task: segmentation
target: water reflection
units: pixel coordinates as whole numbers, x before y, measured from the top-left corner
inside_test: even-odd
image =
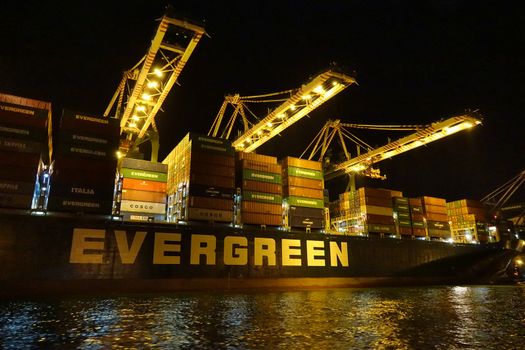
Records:
[[[117,349],[141,348],[178,349],[302,349],[307,348],[334,349],[453,349],[522,348],[525,337],[525,287],[480,287],[393,288],[377,289],[345,289],[268,293],[207,293],[179,294],[168,296],[139,296],[129,297],[60,299],[34,302],[28,301],[0,302],[0,349],[40,348]]]

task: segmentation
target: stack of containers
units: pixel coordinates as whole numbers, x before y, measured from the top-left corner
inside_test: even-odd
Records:
[[[290,157],[287,157],[281,160],[283,175],[283,195],[288,208],[288,226],[294,228],[301,228],[320,229],[324,227],[324,185],[322,169],[322,164],[319,162]]]
[[[409,198],[403,197],[393,197],[393,213],[398,234],[402,237],[413,237],[412,221],[409,202]]]
[[[117,154],[120,131],[119,120],[88,115],[80,113],[64,110],[62,116],[55,149],[51,177],[49,197],[47,209],[53,211],[81,212],[110,215],[112,211],[117,160]]]
[[[427,232],[425,229],[425,218],[423,212],[423,206],[421,198],[409,198],[410,215],[412,227],[412,232],[414,236],[419,237],[427,237]],[[435,226],[434,229],[438,229]]]
[[[51,126],[51,103],[4,94],[0,94],[0,165],[1,169],[0,178],[0,207],[24,209],[36,208],[38,203],[39,191],[38,175],[43,167],[43,161],[48,161],[51,150],[50,138]]]
[[[241,189],[241,199],[236,212],[237,216],[236,223],[259,225],[278,226],[282,225],[282,178],[281,173],[282,169],[275,157],[251,153],[238,152],[236,158],[236,177],[237,187]]]
[[[451,233],[448,221],[446,202],[446,200],[442,198],[423,196],[421,199],[423,209],[423,213],[426,220],[426,227],[428,231],[428,237],[431,239],[438,239],[447,240],[451,238]]]
[[[332,203],[330,210],[331,216],[331,226],[335,227],[339,232],[343,232],[347,234],[354,235],[362,234],[364,230],[364,222],[360,210],[359,194],[358,191],[350,191],[339,194],[339,200]]]
[[[448,217],[451,223],[451,229],[453,233],[453,237],[455,241],[469,243],[473,241],[477,241],[484,244],[490,240],[490,236],[487,223],[488,214],[486,210],[481,202],[475,200],[465,199],[455,201],[446,203],[448,215]]]
[[[402,192],[384,189],[376,189],[363,187],[358,190],[361,216],[363,217],[365,234],[382,234],[395,235],[396,233],[393,215],[393,197],[402,197]]]
[[[124,158],[120,166],[121,188],[119,214],[123,216],[123,220],[136,221],[149,221],[162,222],[166,220],[166,192],[167,170],[168,166],[165,164],[129,158]]]
[[[168,211],[167,216],[169,222],[190,221],[233,222],[233,197],[235,189],[235,163],[234,150],[229,141],[223,139],[210,137],[189,132],[170,153],[163,162],[168,165],[167,191],[168,199]]]

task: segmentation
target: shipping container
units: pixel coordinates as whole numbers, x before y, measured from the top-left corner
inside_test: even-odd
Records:
[[[213,221],[222,222],[232,222],[233,218],[233,211],[219,210],[208,209],[202,208],[187,208],[187,220]]]
[[[235,168],[231,167],[223,166],[212,164],[196,162],[191,164],[191,173],[199,173],[211,175],[231,178],[233,179],[235,175]]]
[[[235,188],[234,179],[229,177],[224,177],[216,176],[208,174],[204,174],[192,173],[190,176],[190,186],[194,184],[204,185],[216,187],[229,188]]]
[[[427,220],[427,227],[430,231],[430,229],[443,230],[449,230],[450,232],[450,226],[448,222],[444,221],[433,221]]]
[[[438,229],[430,229],[429,227],[428,232],[428,236],[432,238],[436,238],[447,239],[451,238],[451,232],[450,230]]]
[[[41,156],[40,154],[29,153],[11,152],[4,152],[0,151],[0,167],[9,166],[27,166],[36,167],[40,164]],[[2,177],[0,173],[0,178]]]
[[[243,151],[239,152],[236,152],[236,159],[239,161],[243,161],[243,160],[251,162],[263,163],[268,164],[278,165],[277,158],[273,156],[263,155],[254,153],[254,152],[249,153],[241,152]],[[273,171],[269,171],[267,172],[271,172]]]
[[[6,193],[0,192],[0,207],[3,208],[32,209],[31,208],[33,197],[33,193],[28,194],[14,193]]]
[[[31,140],[37,142],[43,143],[47,143],[47,139],[48,133],[45,128],[41,128],[26,126],[12,125],[5,122],[0,118],[0,137],[5,138],[12,139],[16,139]]]
[[[398,212],[404,212],[408,213],[410,211],[409,206],[408,204],[394,204],[394,210]]]
[[[60,125],[60,130],[69,130],[79,132],[79,131],[90,132],[94,134],[107,136],[113,138],[119,138],[120,132],[120,120],[115,118],[100,117],[64,109],[62,115]]]
[[[119,144],[119,137],[110,137],[96,133],[91,133],[80,130],[60,130],[57,138],[59,144],[72,145],[89,148],[96,149],[117,151]]]
[[[123,168],[143,170],[148,171],[160,173],[167,173],[168,167],[166,164],[144,160],[129,158],[123,158],[121,163],[121,167]]]
[[[367,224],[379,224],[392,225],[394,224],[394,220],[392,216],[380,215],[371,214],[367,214],[364,218]]]
[[[9,180],[0,179],[0,192],[3,193],[24,194],[29,195],[33,195],[35,188],[35,182],[25,182]]]
[[[83,180],[78,180],[70,182],[68,181],[62,181],[58,179],[51,178],[49,189],[49,197],[60,197],[67,198],[71,197],[82,198],[91,198],[99,200],[111,200],[114,192],[114,183],[110,180],[106,181],[106,184],[95,183],[88,177]]]
[[[0,178],[4,180],[16,181],[25,182],[30,182],[34,183],[36,181],[38,169],[38,164],[34,165],[20,166],[2,166]]]
[[[423,228],[419,228],[413,227],[412,230],[413,235],[417,237],[426,237],[426,230]]]
[[[37,108],[19,105],[0,101],[0,119],[3,124],[26,126],[44,129],[48,128],[48,124],[50,117],[51,106],[47,109]]]
[[[399,219],[398,218],[397,223],[400,227],[412,227],[412,221],[408,219]]]
[[[244,180],[243,182],[242,180],[242,186],[241,186],[243,190],[258,192],[278,194],[282,194],[282,185],[273,183],[264,182],[248,180]]]
[[[423,207],[421,206],[410,206],[410,211],[413,213],[423,213]]]
[[[283,190],[283,195],[286,196],[294,196],[311,198],[322,199],[323,199],[324,202],[324,197],[323,190],[321,189],[313,189],[301,187],[290,186],[286,186]]]
[[[421,198],[408,198],[410,207],[422,207],[422,202]]]
[[[0,152],[19,152],[37,154],[41,154],[46,148],[43,143],[29,140],[9,138],[0,137]]]
[[[164,214],[166,211],[166,205],[163,203],[159,203],[142,201],[122,200],[120,209],[121,211],[132,212],[148,213],[155,214]]]
[[[106,215],[110,215],[112,211],[112,200],[101,201],[93,199],[87,199],[72,197],[66,197],[50,196],[48,200],[47,210],[52,212],[55,211],[80,212],[97,214]]]
[[[256,192],[246,191],[242,191],[242,200],[270,203],[272,203],[282,205],[282,196],[277,194],[267,193]]]
[[[301,197],[289,196],[291,197],[286,197],[285,199],[289,206],[298,206],[314,208],[323,208],[324,206],[324,201],[320,199],[310,198]]]
[[[322,189],[324,188],[324,184],[323,180],[317,180],[291,176],[287,176],[282,179],[283,180],[282,182],[283,186],[290,186],[301,187],[318,189]]]
[[[383,198],[377,197],[363,196],[365,197],[360,197],[359,200],[360,205],[368,205],[386,207],[392,207],[392,202],[390,198]]]
[[[399,226],[398,229],[398,234],[401,235],[409,235],[411,236],[413,232],[412,231],[412,227],[410,226]]]
[[[358,193],[360,197],[368,196],[369,197],[373,197],[386,198],[391,200],[392,196],[392,192],[389,190],[383,189],[379,189],[364,187],[358,189]]]
[[[409,199],[405,197],[393,197],[392,199],[394,204],[401,204],[408,205],[409,203]]]
[[[430,205],[426,205],[425,203],[424,208],[425,213],[446,214],[445,215],[447,214],[446,207],[444,206]]]
[[[192,163],[203,163],[231,167],[233,168],[235,165],[234,158],[229,155],[224,155],[212,154],[191,150],[191,152],[186,152]]]
[[[164,222],[167,220],[166,219],[165,215],[161,214],[138,213],[130,212],[121,212],[120,215],[121,216],[123,221],[149,222]]]
[[[394,212],[398,215],[396,216],[400,219],[409,220],[411,219],[411,214],[407,212],[396,212],[394,209]]]
[[[122,200],[142,201],[162,203],[166,203],[167,198],[165,193],[159,192],[144,191],[127,189],[122,189]]]
[[[116,162],[117,160],[117,156],[116,149],[99,149],[95,147],[86,146],[82,146],[75,144],[59,143],[55,148],[56,154],[61,156],[76,157],[81,157],[104,160],[105,159]]]
[[[393,209],[390,207],[370,206],[361,206],[360,209],[361,213],[365,214],[369,214],[382,215],[393,217]]]
[[[289,218],[289,226],[293,228],[305,228],[322,229],[324,226],[324,218],[312,217],[306,216],[290,215]]]
[[[434,221],[448,221],[448,214],[436,213],[427,212],[427,213],[423,215],[425,216],[427,220]]]
[[[242,169],[248,169],[265,172],[270,173],[281,174],[282,172],[282,168],[280,165],[276,164],[272,164],[243,159],[239,161],[241,162],[237,165]]]
[[[236,189],[230,188],[225,188],[217,187],[202,185],[195,184],[191,184],[189,188],[188,194],[191,196],[204,197],[223,198],[228,199],[232,199]]]
[[[381,233],[392,234],[396,234],[395,226],[393,225],[383,225],[372,224],[368,225],[365,225],[365,231],[368,233]]]
[[[85,159],[76,157],[61,155],[55,155],[53,163],[53,176],[59,176],[63,169],[64,172],[72,172],[75,174],[65,174],[69,178],[78,178],[79,176],[83,178],[87,176],[88,177],[98,178],[102,176],[107,178],[109,174],[113,174],[109,178],[113,179],[116,173],[116,167],[117,163],[116,160],[111,161],[99,159]]]
[[[282,215],[283,211],[282,205],[273,203],[267,203],[251,201],[244,201],[244,199],[241,203],[241,213],[249,212],[254,213],[260,213],[278,215]]]
[[[277,215],[261,213],[243,212],[241,215],[241,222],[244,224],[259,225],[278,226],[282,225],[282,215]]]
[[[243,169],[242,172],[242,180],[248,180],[273,183],[279,184],[282,183],[282,179],[280,174],[269,173],[265,172],[257,171],[249,169]]]
[[[281,158],[281,162],[283,166],[284,167],[294,167],[306,169],[310,169],[320,171],[322,171],[322,163],[317,161],[308,160],[299,158],[290,157],[286,157],[282,159]]]
[[[283,172],[284,176],[291,176],[311,179],[318,180],[323,180],[323,174],[321,171],[317,170],[307,169],[297,167],[293,167],[290,166],[283,168]]]
[[[231,144],[228,144],[229,141],[222,139],[200,136],[199,137],[191,140],[191,147],[192,151],[203,152],[207,152],[215,154],[226,155],[233,157],[235,152],[233,147],[231,147]]]
[[[423,196],[422,198],[421,196],[422,204],[425,206],[431,205],[432,206],[438,206],[445,207],[446,205],[446,200],[442,198],[433,197],[427,196]]]
[[[210,197],[197,197],[189,196],[187,202],[189,207],[202,208],[222,210],[233,210],[233,199],[212,198]]]
[[[324,218],[324,208],[311,208],[295,206],[290,206],[289,209],[289,215],[293,215],[303,217],[305,217]]]
[[[424,221],[412,221],[412,227],[415,228],[425,228],[425,224]]]
[[[423,221],[424,219],[424,215],[420,213],[411,213],[411,219],[414,221]]]
[[[120,168],[120,174],[125,178],[135,179],[142,180],[146,180],[162,182],[167,182],[167,174],[165,173],[142,170],[124,168]]]
[[[166,193],[166,183],[162,182],[146,180],[140,180],[136,179],[124,178],[122,181],[122,188],[125,189],[137,190],[157,192],[161,192]]]

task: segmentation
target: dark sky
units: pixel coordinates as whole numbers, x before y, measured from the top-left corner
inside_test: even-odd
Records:
[[[480,198],[525,168],[525,126],[523,109],[525,72],[525,12],[518,2],[494,1],[436,1],[173,1],[174,9],[186,18],[202,21],[211,38],[204,38],[194,52],[179,80],[180,85],[173,88],[157,120],[160,130],[162,159],[188,131],[207,132],[226,93],[249,95],[296,88],[334,61],[354,72],[360,86],[352,86],[270,142],[259,149],[259,153],[298,156],[329,118],[355,123],[424,124],[477,108],[485,117],[483,126],[464,132],[378,164],[389,179],[384,182],[361,180],[360,183],[404,190],[406,195],[434,195],[453,200],[463,198]],[[101,115],[117,86],[123,70],[130,69],[145,53],[167,1],[51,1],[8,1],[0,3],[0,92],[52,101],[56,117],[63,107]],[[356,131],[357,135],[375,145],[384,144],[388,135],[394,139],[402,134]]]

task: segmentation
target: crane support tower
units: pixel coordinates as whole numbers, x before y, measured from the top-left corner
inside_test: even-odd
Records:
[[[158,134],[155,122],[155,118],[170,90],[176,82],[192,53],[205,32],[203,28],[199,26],[180,19],[174,18],[169,15],[164,15],[161,19],[148,51],[144,57],[133,67],[124,73],[119,85],[103,115],[119,118],[122,138],[119,152],[125,154],[132,150],[144,141],[149,139],[152,143],[152,161],[157,161],[158,143]]]
[[[356,83],[355,79],[332,68],[323,72],[298,89],[262,95],[253,96],[227,95],[208,133],[209,136],[229,138],[237,116],[241,115],[244,131],[231,143],[237,151],[251,152],[314,110],[350,85]],[[263,118],[258,118],[247,108],[247,103],[266,103],[282,102]],[[222,133],[218,133],[228,105],[232,105],[234,110]],[[248,112],[258,120],[252,124],[247,117]]]

